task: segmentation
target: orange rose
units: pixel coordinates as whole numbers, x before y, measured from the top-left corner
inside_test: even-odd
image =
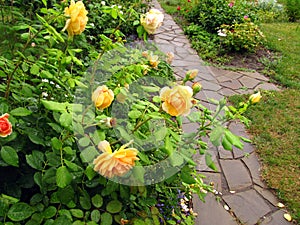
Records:
[[[99,150],[103,152],[103,153],[96,158],[93,162],[95,171],[108,178],[111,178],[115,176],[121,176],[128,172],[135,164],[135,160],[140,160],[137,156],[138,152],[138,150],[134,148],[125,148],[130,145],[133,141],[131,141],[128,143],[121,146],[119,150],[112,152],[112,150],[109,143],[105,140],[101,141],[98,145]]]
[[[71,36],[77,35],[81,34],[84,30],[86,26],[88,19],[88,17],[86,16],[88,13],[82,1],[79,1],[75,3],[74,0],[71,0],[71,2],[70,6],[65,8],[65,15],[69,17],[70,17],[66,22],[66,24],[64,28],[63,27],[63,31],[66,30],[68,31],[68,35]]]
[[[100,86],[93,92],[92,97],[92,101],[93,101],[95,105],[98,110],[102,110],[110,106],[112,102],[114,99],[114,94],[112,90],[108,89],[109,88],[105,85],[101,86]]]
[[[161,89],[160,94],[161,100],[163,101],[162,108],[163,110],[172,116],[177,116],[182,115],[187,116],[190,112],[191,107],[193,106],[192,101],[193,89],[187,86],[178,85],[171,89],[169,87],[165,87]]]
[[[0,116],[0,137],[6,137],[12,133],[12,126],[8,119],[9,118],[9,114],[7,113],[3,114],[5,115]]]
[[[164,16],[159,10],[155,9],[152,9],[144,15],[142,16],[140,20],[141,24],[147,32],[147,33],[151,34],[155,33],[155,30],[161,26],[163,22]]]

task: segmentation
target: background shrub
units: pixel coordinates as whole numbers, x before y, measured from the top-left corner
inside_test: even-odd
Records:
[[[294,22],[295,22],[300,19],[300,0],[287,0],[286,3],[286,10],[289,20],[289,21]]]

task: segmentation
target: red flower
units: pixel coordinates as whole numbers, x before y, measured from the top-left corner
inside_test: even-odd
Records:
[[[5,115],[0,116],[0,137],[6,137],[12,133],[12,126],[8,119],[9,118],[9,114],[7,113],[3,114]]]
[[[181,7],[179,6],[178,5],[177,10],[181,10]]]
[[[188,2],[191,2],[191,0],[188,0]]]

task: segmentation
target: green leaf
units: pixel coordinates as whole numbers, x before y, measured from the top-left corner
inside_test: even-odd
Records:
[[[85,191],[83,191],[83,195],[79,197],[79,201],[82,208],[86,210],[90,210],[91,206],[91,203],[89,194]]]
[[[13,221],[20,221],[24,220],[28,218],[32,215],[34,211],[32,207],[25,203],[21,202],[13,205],[12,206],[9,210],[7,215],[9,219],[11,219]]]
[[[139,111],[137,110],[133,110],[128,113],[129,118],[134,119],[140,118],[139,117],[143,114]]]
[[[229,140],[228,140],[226,136],[225,135],[222,139],[222,145],[225,150],[230,150],[231,152],[232,148],[232,145]]]
[[[106,210],[111,213],[117,213],[121,211],[122,207],[122,203],[120,201],[116,200],[113,200],[109,202],[106,207]]]
[[[96,209],[92,211],[91,214],[91,220],[97,223],[98,223],[101,217],[100,212],[100,211]]]
[[[67,128],[71,126],[72,122],[72,114],[67,112],[63,112],[60,117],[59,120],[60,124],[65,127]]]
[[[80,138],[78,142],[79,145],[83,147],[87,147],[90,143],[90,138],[86,136],[85,136],[81,138]]]
[[[26,162],[33,168],[38,170],[42,170],[43,168],[44,158],[44,154],[42,152],[33,150],[31,155],[26,155]]]
[[[88,163],[93,161],[99,154],[99,153],[96,149],[95,147],[91,146],[85,149],[81,152],[80,156],[83,162],[88,162]]]
[[[7,164],[17,167],[19,166],[19,160],[18,155],[15,149],[9,146],[3,146],[1,149],[1,156],[2,158]]]
[[[33,64],[30,69],[30,73],[34,75],[37,75],[39,72],[40,68],[37,64]]]
[[[44,146],[45,146],[44,140],[39,136],[35,134],[31,133],[29,133],[28,136],[31,141],[36,144],[38,144]]]
[[[11,115],[16,116],[27,116],[33,113],[32,112],[32,111],[29,110],[25,108],[21,107],[14,109],[11,111],[10,112]]]
[[[85,172],[85,174],[89,180],[92,180],[97,174],[94,170],[92,166],[89,165],[86,169]]]
[[[41,101],[45,108],[47,108],[49,110],[55,111],[64,112],[66,111],[68,106],[69,106],[69,103],[65,102],[66,103],[62,103],[51,101],[41,100]]]
[[[92,197],[92,203],[96,208],[100,208],[103,204],[103,199],[101,195],[97,194],[96,195]]]
[[[55,216],[57,211],[55,207],[53,206],[49,206],[48,208],[44,210],[43,214],[44,218],[48,219],[53,217]]]
[[[219,126],[215,128],[214,128],[210,135],[210,140],[212,143],[212,144],[216,146],[220,146],[221,142],[221,138],[224,132],[224,128],[220,126]]]
[[[66,166],[62,166],[58,168],[56,172],[56,182],[58,186],[58,187],[63,188],[70,184],[72,180],[72,176],[69,172]]]
[[[51,140],[51,144],[54,149],[56,150],[60,150],[61,149],[63,144],[61,140],[60,141],[57,137],[53,137]]]
[[[206,155],[205,153],[205,158],[206,164],[207,166],[215,171],[217,171],[217,168],[214,162],[213,162],[211,154],[207,153]]]
[[[78,218],[83,218],[84,216],[84,212],[82,210],[78,209],[70,209],[71,214],[75,217]]]
[[[235,135],[230,131],[227,128],[225,131],[225,136],[226,138],[231,144],[240,149],[243,149],[243,145],[244,146],[239,137]]]
[[[113,219],[110,213],[105,212],[105,214],[104,212],[101,216],[101,221],[100,225],[111,225],[113,221]]]

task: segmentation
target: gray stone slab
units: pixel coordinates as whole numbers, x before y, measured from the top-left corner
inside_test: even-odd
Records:
[[[261,81],[250,77],[244,76],[240,78],[239,79],[240,83],[245,87],[252,89],[253,89],[258,85],[262,82]]]
[[[199,125],[196,123],[186,123],[182,125],[182,129],[184,133],[192,133],[197,132],[197,128],[199,128]]]
[[[270,83],[264,83],[259,85],[254,89],[257,90],[273,90],[277,91],[281,90],[275,85]]]
[[[260,195],[257,194],[256,191],[252,190],[247,190],[249,191],[246,191],[230,195],[223,196],[224,201],[225,201],[234,212],[237,217],[241,220],[242,224],[247,225],[253,225],[257,223],[260,219],[260,218],[264,216],[268,213],[271,212],[271,208],[269,206]]]
[[[258,158],[255,153],[253,153],[248,156],[249,157],[245,157],[241,160],[245,163],[249,170],[253,181],[256,184],[262,187],[264,187],[264,184],[261,179],[261,172],[260,170],[261,166],[259,162]]]
[[[200,174],[205,176],[205,178],[203,178],[203,180],[206,184],[210,184],[213,185],[214,189],[220,192],[222,191],[222,182],[221,175],[220,173],[210,172],[200,172],[202,173]]]
[[[209,69],[212,74],[216,77],[223,76],[230,72],[231,71],[220,69],[221,68],[211,67],[210,65]]]
[[[195,156],[193,157],[196,164],[197,164],[196,169],[198,171],[214,172],[218,172],[222,170],[220,170],[220,165],[219,165],[217,152],[215,148],[214,149],[210,149],[205,152],[209,154],[210,154],[213,161],[216,167],[217,171],[215,171],[207,166],[206,163],[205,159],[205,155],[195,154]]]
[[[261,225],[291,225],[291,223],[286,220],[283,216],[285,212],[283,210],[279,210],[275,212],[265,218],[260,224]]]
[[[222,87],[228,88],[234,90],[239,90],[241,87],[242,89],[242,87],[241,83],[237,80],[232,79],[232,80],[224,82],[220,84]]]
[[[203,90],[196,94],[195,97],[198,99],[203,99],[203,100],[206,99],[206,100],[210,99],[214,99],[219,101],[220,100],[225,97],[222,95],[221,94],[221,93],[214,91],[204,89],[206,88],[204,87],[203,86]],[[203,98],[198,98],[198,96],[201,97]],[[204,95],[204,98],[203,97]]]
[[[231,89],[227,88],[223,88],[219,91],[225,96],[230,96],[238,94],[238,93]]]
[[[232,71],[228,71],[226,74],[224,71],[224,76],[226,76],[230,78],[235,80],[243,76],[240,74],[240,73]]]
[[[227,76],[219,76],[215,78],[217,79],[219,83],[221,83],[232,80],[233,79]]]
[[[230,190],[233,191],[237,191],[251,186],[252,185],[252,181],[249,173],[247,169],[243,163],[239,160],[220,160],[220,163],[224,173],[226,179]]]
[[[253,145],[251,143],[243,142],[244,145],[243,149],[239,149],[235,147],[233,147],[233,154],[235,159],[242,158],[255,151],[255,149]]]
[[[215,196],[211,194],[208,194],[205,199],[205,203],[201,202],[197,196],[196,195],[193,199],[194,210],[198,215],[195,220],[195,225],[236,225],[238,224],[232,216],[225,210],[223,206],[220,202],[216,201]]]
[[[270,80],[266,77],[262,75],[257,72],[252,72],[240,71],[242,72],[238,72],[245,75],[249,77],[251,77],[262,81],[266,81]]]
[[[203,89],[207,90],[216,91],[216,92],[220,90],[221,88],[222,87],[218,84],[214,82],[210,81],[205,81],[205,80],[201,82],[201,84],[203,88]]]
[[[259,187],[261,186],[254,185],[254,189],[265,199],[272,204],[272,205],[277,206],[277,205],[279,202],[275,196],[272,192],[265,188]]]
[[[220,159],[233,159],[232,151],[225,150],[221,145],[219,148],[218,146],[218,150]]]

